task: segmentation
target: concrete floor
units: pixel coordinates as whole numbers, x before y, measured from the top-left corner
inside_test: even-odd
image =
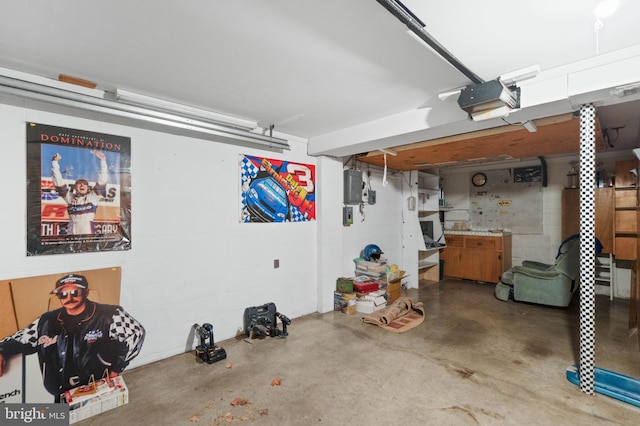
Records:
[[[403,295],[425,303],[426,318],[423,324],[403,334],[398,334],[361,322],[362,314],[349,315],[333,312],[294,319],[286,339],[269,338],[248,343],[241,338],[218,342],[227,352],[227,359],[211,365],[199,363],[191,352],[124,372],[124,377],[130,389],[130,403],[76,424],[85,425],[227,425],[225,415],[230,412],[232,423],[270,425],[517,425],[640,424],[640,408],[600,394],[587,395],[565,378],[566,367],[578,362],[578,296],[567,310],[496,300],[492,285],[454,280],[446,280],[404,291]],[[596,366],[640,379],[640,356],[637,335],[629,336],[627,331],[629,302],[625,300],[610,302],[607,296],[598,296],[596,318]],[[247,401],[246,405],[230,405],[235,398]],[[281,379],[280,386],[271,386],[274,379]]]

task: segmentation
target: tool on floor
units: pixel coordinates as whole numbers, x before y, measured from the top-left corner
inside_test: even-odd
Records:
[[[200,343],[195,350],[197,356],[204,362],[211,364],[226,358],[226,351],[221,347],[216,345],[214,341],[213,326],[209,323],[205,323],[201,326],[198,324],[194,324],[194,328],[200,339]]]
[[[291,325],[291,320],[287,317],[277,311],[274,303],[268,303],[263,305],[246,308],[244,314],[244,329],[248,337],[251,339],[257,336],[267,336],[284,338],[288,336],[287,326]],[[279,319],[282,324],[282,330],[279,330],[277,320]]]

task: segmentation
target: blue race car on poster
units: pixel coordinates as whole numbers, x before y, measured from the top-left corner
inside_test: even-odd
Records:
[[[246,200],[247,206],[251,222],[283,222],[289,218],[289,205],[287,195],[285,191],[279,183],[271,176],[266,178],[258,179],[252,182],[249,188]]]

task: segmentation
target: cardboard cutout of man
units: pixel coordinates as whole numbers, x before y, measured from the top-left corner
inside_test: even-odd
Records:
[[[107,372],[110,377],[117,376],[126,368],[130,361],[139,354],[144,340],[145,331],[141,324],[119,306],[102,304],[87,299],[89,283],[84,275],[70,274],[58,280],[52,293],[57,295],[63,306],[59,308],[45,313],[25,328],[0,341],[0,376],[4,374],[5,359],[17,354],[32,354],[37,352],[45,389],[55,396],[55,402],[60,402],[60,395],[66,391],[88,383],[92,380],[100,380]]]

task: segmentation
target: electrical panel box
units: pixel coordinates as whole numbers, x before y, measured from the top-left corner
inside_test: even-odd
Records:
[[[360,204],[362,201],[363,183],[362,176],[362,172],[352,169],[344,170],[344,204]]]
[[[345,226],[349,226],[353,224],[353,208],[348,206],[344,206],[343,209],[343,225]]]
[[[375,205],[376,203],[376,191],[370,190],[368,193],[368,201],[367,201],[369,205]]]

